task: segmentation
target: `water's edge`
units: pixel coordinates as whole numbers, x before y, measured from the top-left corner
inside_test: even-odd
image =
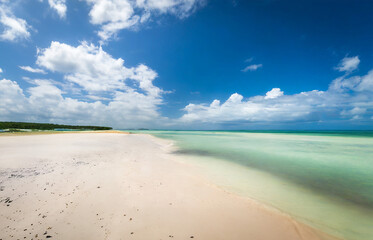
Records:
[[[213,187],[225,192],[235,195],[237,197],[241,198],[246,201],[248,201],[252,204],[254,204],[264,211],[268,211],[281,216],[289,220],[293,223],[296,228],[303,225],[310,229],[318,235],[320,236],[320,239],[324,239],[325,236],[328,239],[339,240],[343,240],[326,232],[321,229],[316,228],[305,222],[301,221],[290,214],[270,204],[262,202],[258,199],[244,195],[240,194],[236,192],[226,188],[213,181],[210,177],[206,175],[206,173],[202,171],[197,172],[202,175]],[[175,141],[158,137],[151,134],[143,134],[149,136],[156,143],[161,145],[164,151],[168,154],[173,154],[180,151],[180,149],[177,145]],[[190,166],[196,167],[201,170],[198,165],[189,161],[185,161],[185,156],[181,157],[179,156],[175,157],[175,154],[171,159],[180,163]],[[161,140],[163,142],[158,142]]]
[[[152,133],[144,131],[144,133],[160,139],[172,140],[175,146],[171,154],[181,155],[185,162],[200,167],[213,183],[224,190],[258,202],[283,213],[299,222],[325,233],[343,239],[353,240],[370,239],[373,235],[368,223],[373,222],[373,212],[370,205],[371,196],[369,191],[365,196],[365,187],[370,187],[372,182],[369,177],[365,179],[367,183],[362,182],[363,189],[352,189],[342,194],[344,198],[339,197],[341,189],[337,189],[336,193],[327,194],[305,186],[268,171],[243,164],[233,158],[241,155],[235,156],[234,148],[229,149],[228,154],[221,156],[208,153],[210,149],[206,152],[204,146],[212,143],[211,147],[215,150],[216,146],[222,147],[219,142],[213,142],[216,137],[226,145],[233,141],[240,151],[245,150],[247,138],[244,139],[243,146],[241,139],[237,142],[235,132],[233,139],[230,133],[217,134],[213,133],[199,132],[195,135],[190,136],[167,131],[161,133],[167,133],[167,137],[158,132]],[[347,139],[349,147],[366,146],[366,136],[359,136]],[[270,147],[274,148],[280,139],[289,138],[288,134],[281,137],[265,134],[266,142],[274,141]],[[337,136],[332,139],[334,145],[345,144],[346,139]],[[357,171],[351,168],[344,159],[337,159],[348,166],[346,172],[343,168],[341,174]],[[312,169],[316,167],[311,164],[311,173],[322,171],[326,167],[321,164],[321,168]],[[294,165],[286,159],[279,158],[280,165]],[[348,198],[351,191],[360,195],[356,197],[357,201]],[[326,149],[316,149],[326,156],[324,151],[330,151],[331,146],[326,145]],[[331,176],[329,188],[334,186],[336,177]],[[258,136],[254,134],[255,141],[262,145]],[[342,182],[342,187],[350,187],[349,183]],[[197,146],[187,144],[197,142]],[[313,147],[321,147],[316,142]],[[373,143],[371,138],[369,136],[369,144]],[[356,149],[351,148],[353,155]],[[257,155],[249,156],[257,159]],[[307,161],[306,169],[310,168]],[[302,152],[305,156],[310,153]],[[362,161],[358,164],[367,164]],[[372,156],[369,151],[367,156]],[[176,139],[172,138],[175,133]],[[293,141],[292,135],[289,140]],[[278,166],[277,162],[272,163]],[[305,146],[300,146],[302,150]],[[295,170],[299,167],[295,165]],[[352,179],[352,175],[347,177]],[[193,149],[198,151],[189,151]],[[304,138],[309,141],[308,137]],[[294,140],[298,141],[298,137]]]

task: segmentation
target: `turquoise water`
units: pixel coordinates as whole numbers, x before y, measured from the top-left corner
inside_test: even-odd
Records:
[[[342,132],[264,132],[234,131],[230,132],[218,131],[142,131],[159,137],[174,140],[178,147],[174,154],[183,155],[185,160],[201,167],[208,176],[220,186],[236,193],[253,198],[276,208],[307,224],[341,238],[350,240],[373,239],[373,133],[348,131]]]

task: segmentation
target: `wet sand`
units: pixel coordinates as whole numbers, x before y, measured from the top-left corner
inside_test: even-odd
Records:
[[[223,239],[236,240],[251,239],[256,240],[335,239],[298,222],[289,217],[252,200],[240,197],[222,190],[211,183],[193,167],[177,160],[181,157],[170,153],[171,143],[148,135],[105,133],[98,134],[88,133],[71,133],[65,134],[0,136],[0,239],[170,239],[209,239],[214,240]]]

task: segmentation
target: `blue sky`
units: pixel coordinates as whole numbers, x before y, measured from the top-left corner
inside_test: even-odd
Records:
[[[249,0],[245,1],[219,0],[84,0],[80,1],[66,0],[0,0],[0,120],[51,122],[55,123],[108,125],[119,128],[224,129],[373,129],[373,2],[368,0],[317,0],[309,1]]]

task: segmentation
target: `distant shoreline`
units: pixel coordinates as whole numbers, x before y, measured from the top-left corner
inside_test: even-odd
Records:
[[[0,132],[0,137],[3,136],[26,136],[31,135],[29,136],[36,135],[40,135],[59,134],[64,134],[83,133],[112,133],[125,134],[129,134],[128,132],[116,130],[98,130],[94,131],[88,130],[81,130],[67,131],[63,131],[45,130],[41,130],[43,131],[39,131],[21,132],[23,131],[17,132]]]
[[[71,125],[60,124],[42,123],[24,122],[0,121],[0,129],[4,130],[5,129],[9,131],[9,132],[13,131],[28,130],[53,130],[57,131],[78,130],[92,130],[90,131],[99,130],[112,130],[112,128],[110,127],[97,126]]]

